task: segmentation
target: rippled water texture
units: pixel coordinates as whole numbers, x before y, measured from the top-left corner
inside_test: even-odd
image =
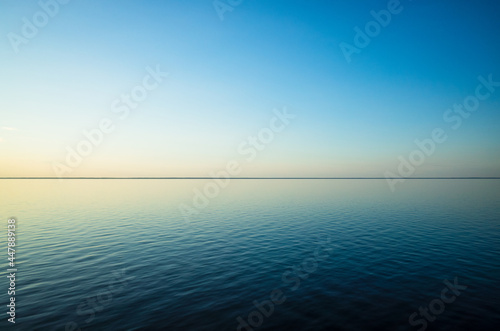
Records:
[[[1,180],[0,216],[6,230],[8,217],[17,217],[16,325],[8,325],[5,304],[0,329],[5,330],[156,330],[322,330],[419,330],[426,322],[427,330],[494,330],[500,323],[500,257],[500,180],[407,180],[392,194],[384,180],[235,180],[187,223],[178,210],[179,204],[191,204],[194,188],[202,189],[208,180],[13,180]],[[445,279],[465,286],[452,302],[440,304]],[[0,238],[4,249],[0,301],[7,304],[7,234]],[[421,307],[428,309],[432,301],[438,313],[427,320],[419,314],[415,318],[416,327],[409,324],[409,317]]]

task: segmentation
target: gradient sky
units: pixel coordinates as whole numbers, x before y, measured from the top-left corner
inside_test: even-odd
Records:
[[[353,44],[356,26],[362,28],[373,19],[369,11],[387,9],[387,1],[338,1],[244,0],[220,19],[211,0],[126,1],[74,0],[59,6],[58,12],[30,39],[15,52],[9,39],[9,32],[22,36],[23,18],[33,21],[33,16],[42,9],[37,1],[2,0],[0,4],[0,89],[0,176],[55,176],[53,164],[66,164],[67,147],[74,148],[85,138],[81,131],[97,128],[102,117],[111,119],[116,128],[66,176],[203,176],[226,167],[227,161],[236,160],[241,164],[241,176],[383,176],[387,170],[397,173],[399,155],[407,158],[416,147],[413,140],[429,138],[434,128],[443,128],[449,137],[415,172],[420,176],[500,176],[500,86],[456,131],[442,119],[445,111],[474,93],[480,75],[500,82],[500,3],[496,1],[462,1],[400,0],[402,9],[348,64],[339,46],[342,42]],[[251,163],[237,151],[239,145],[268,125],[274,110],[284,108],[297,116]],[[112,102],[142,82],[147,68],[158,66],[170,75],[124,120],[111,108]]]

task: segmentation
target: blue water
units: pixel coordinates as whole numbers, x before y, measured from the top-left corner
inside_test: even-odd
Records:
[[[8,323],[5,304],[0,330],[238,330],[331,330],[496,330],[500,323],[500,180],[408,180],[391,193],[385,180],[234,180],[187,222],[179,211],[179,204],[191,204],[194,187],[202,190],[207,180],[0,180],[0,216],[5,230],[9,216],[17,218],[16,283],[16,324]],[[0,287],[0,302],[8,303],[6,229],[0,243],[4,249]],[[446,304],[440,299],[446,280],[468,287],[456,295],[449,289],[447,295],[455,300]],[[430,320],[418,314],[410,326],[410,315],[434,303]],[[253,302],[264,303],[260,312]]]

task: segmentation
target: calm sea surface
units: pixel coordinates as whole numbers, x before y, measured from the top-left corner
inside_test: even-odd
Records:
[[[234,180],[187,221],[179,211],[179,205],[192,206],[193,189],[203,190],[208,180],[0,180],[0,202],[2,262],[0,288],[1,330],[373,330],[498,330],[500,320],[500,180],[409,180],[399,185],[393,194],[384,180]],[[7,219],[16,217],[16,324],[8,323],[7,234]]]

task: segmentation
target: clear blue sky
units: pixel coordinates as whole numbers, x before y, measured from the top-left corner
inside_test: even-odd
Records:
[[[281,1],[245,0],[224,13],[222,21],[211,0],[127,1],[73,0],[59,6],[58,11],[32,36],[13,48],[12,33],[23,38],[23,17],[33,23],[33,15],[42,10],[37,1],[0,1],[0,87],[3,92],[0,101],[0,176],[54,176],[54,165],[64,165],[71,169],[67,176],[202,176],[226,167],[227,161],[236,160],[241,164],[241,176],[382,176],[386,170],[396,172],[400,156],[406,158],[416,147],[414,140],[429,138],[433,129],[442,127],[448,136],[415,172],[418,176],[500,176],[500,86],[455,130],[442,118],[445,111],[475,92],[480,74],[500,83],[500,3],[496,1],[451,1],[401,0],[398,13],[348,63],[339,45],[344,42],[354,45],[355,26],[362,28],[373,19],[369,11],[387,10],[388,1]],[[151,67],[170,73],[124,120],[112,111],[112,102],[141,83]],[[296,116],[251,162],[237,148],[266,127],[274,115],[273,110],[285,107]],[[74,167],[67,165],[67,147],[74,149],[85,138],[81,131],[98,128],[103,117],[112,120],[115,131],[103,134],[102,142]]]

